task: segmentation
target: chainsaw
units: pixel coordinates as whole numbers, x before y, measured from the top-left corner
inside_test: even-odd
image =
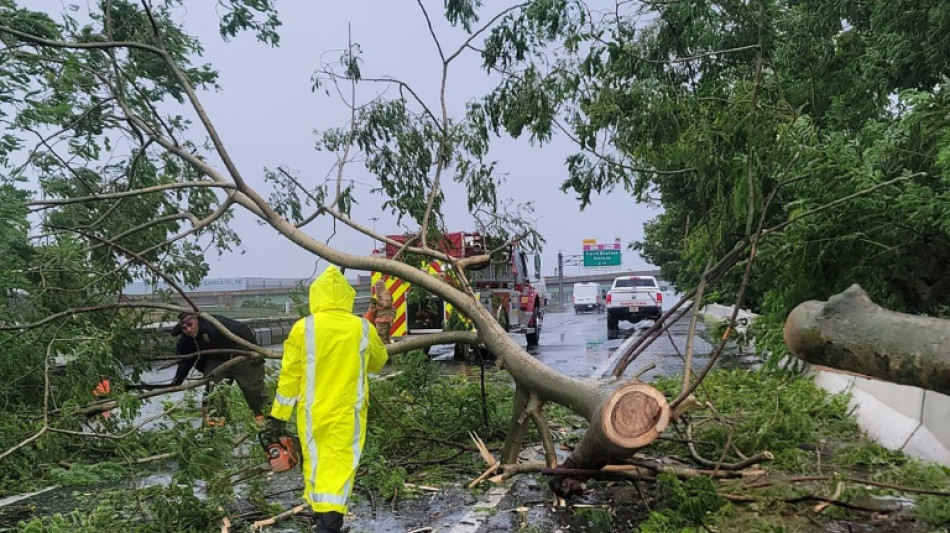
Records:
[[[279,432],[268,428],[261,431],[258,436],[258,439],[267,456],[270,469],[274,472],[284,472],[292,469],[300,463],[300,445],[297,437],[286,432]]]
[[[229,477],[228,484],[235,485],[265,474],[286,472],[293,469],[300,463],[301,457],[299,441],[297,437],[286,432],[270,428],[266,428],[258,434],[258,440],[267,457],[267,462],[238,471]]]

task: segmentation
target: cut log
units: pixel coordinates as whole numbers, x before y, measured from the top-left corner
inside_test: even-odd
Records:
[[[950,320],[893,312],[876,305],[858,285],[853,285],[845,291],[830,298],[827,302],[811,301],[800,304],[788,316],[784,330],[784,342],[792,354],[809,363],[905,385],[915,386],[950,395]]]
[[[516,386],[515,404],[509,433],[501,455],[501,463],[514,464],[521,448],[531,398],[540,403],[553,402],[563,406],[583,417],[591,426],[564,465],[569,468],[598,469],[616,457],[628,457],[657,438],[669,424],[671,412],[667,400],[659,390],[637,380],[605,382],[571,377],[555,371],[526,352],[495,320],[482,306],[469,306],[464,310],[476,322],[480,338],[514,379]],[[551,488],[560,494],[571,493],[559,486],[555,482]]]
[[[603,397],[597,398],[596,408],[590,419],[590,427],[583,438],[563,464],[563,468],[599,469],[615,459],[629,458],[637,450],[651,443],[666,429],[672,413],[664,395],[656,389],[642,382],[634,381],[625,383],[613,389],[602,388]],[[554,476],[549,481],[549,487],[560,496],[569,496],[583,490],[585,478],[581,476]]]
[[[640,382],[632,382],[620,386],[611,393],[591,421],[591,429],[601,434],[603,438],[597,440],[606,453],[626,456],[654,441],[668,425],[671,413],[665,396],[655,388]]]

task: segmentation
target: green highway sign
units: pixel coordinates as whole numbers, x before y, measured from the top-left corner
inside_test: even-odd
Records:
[[[584,267],[617,266],[621,266],[621,250],[617,249],[600,249],[598,250],[584,250],[583,255]]]

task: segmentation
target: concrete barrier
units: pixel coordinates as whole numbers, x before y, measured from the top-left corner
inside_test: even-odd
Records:
[[[293,325],[300,318],[296,317],[279,317],[275,318],[263,318],[245,319],[239,320],[251,326],[259,345],[264,346],[282,344],[289,335]],[[152,338],[154,346],[161,346],[164,351],[174,350],[175,337],[168,335],[175,323],[164,323],[147,326],[142,329],[143,333],[147,334]],[[368,297],[364,303],[368,304]]]
[[[260,327],[254,329],[255,335],[257,339],[258,344],[262,346],[267,346],[273,344],[271,337],[271,327]]]
[[[902,451],[911,456],[950,466],[950,427],[946,422],[950,413],[950,397],[931,391],[862,377],[843,374],[830,369],[812,368],[811,372],[815,377],[815,383],[832,393],[845,392],[851,394],[851,404],[859,424],[873,439],[886,448]]]
[[[280,326],[275,326],[271,328],[271,334],[272,344],[282,344],[286,339],[287,333],[289,333],[290,327]]]

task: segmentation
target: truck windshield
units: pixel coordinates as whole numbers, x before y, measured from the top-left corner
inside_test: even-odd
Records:
[[[653,280],[646,278],[642,279],[630,278],[624,278],[620,279],[616,279],[614,287],[654,287],[656,286]]]

